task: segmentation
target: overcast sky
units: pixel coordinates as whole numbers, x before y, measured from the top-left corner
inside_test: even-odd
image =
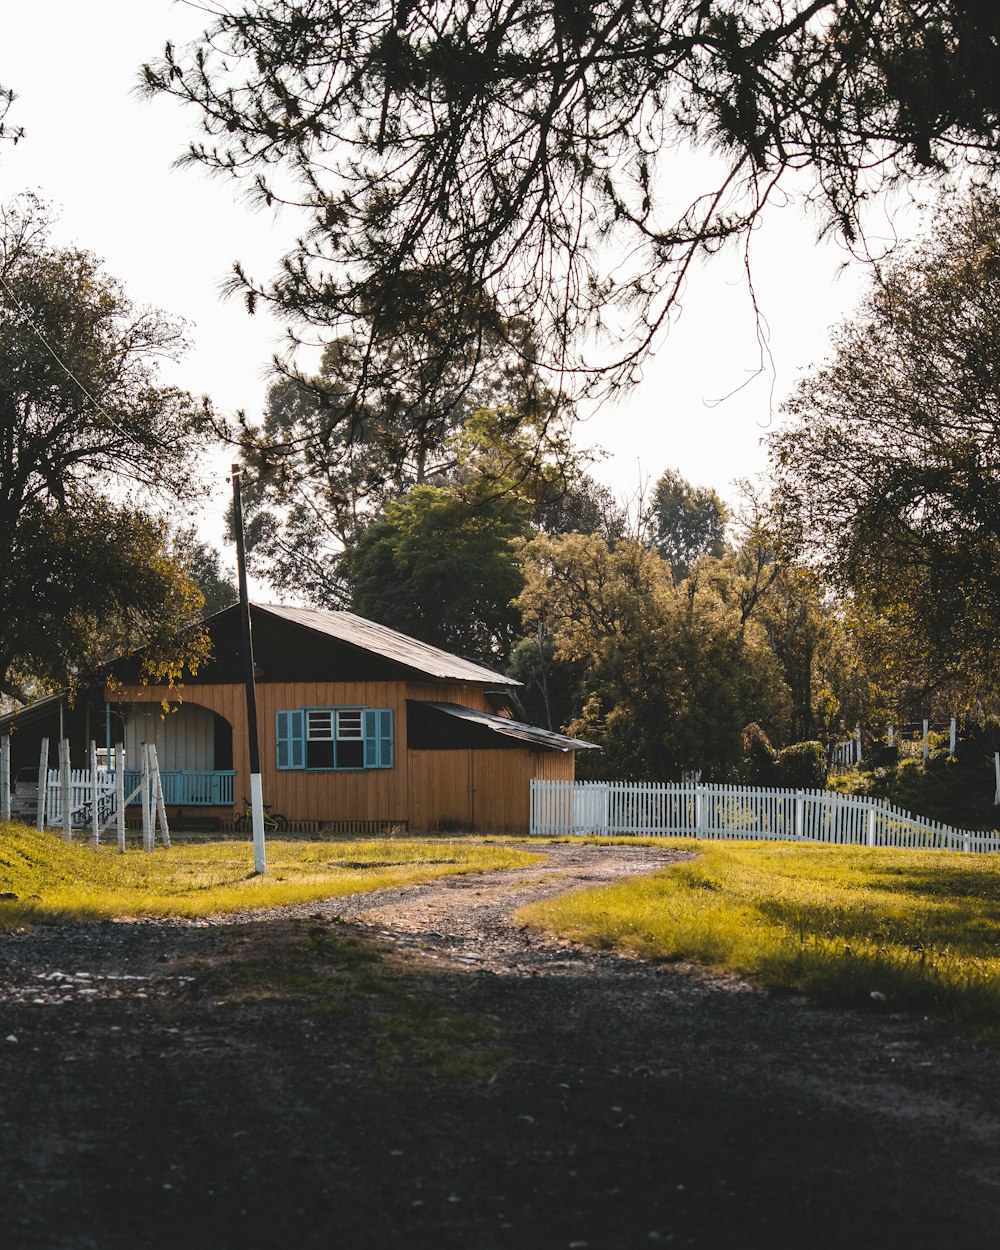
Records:
[[[260,412],[269,357],[281,344],[281,329],[265,313],[249,318],[239,301],[220,301],[219,286],[238,257],[252,273],[267,274],[295,233],[296,221],[249,209],[230,183],[195,169],[171,169],[197,119],[169,100],[142,101],[134,93],[140,63],[157,57],[166,39],[182,45],[203,30],[207,13],[195,4],[162,0],[49,0],[5,14],[0,83],[19,93],[11,121],[26,128],[23,142],[0,153],[0,192],[5,200],[22,189],[34,188],[62,208],[56,241],[81,245],[100,255],[135,300],[187,318],[192,349],[170,380],[211,397],[219,408]],[[757,298],[767,323],[772,365],[755,379],[761,351],[740,255],[716,257],[694,273],[687,284],[681,315],[647,367],[642,385],[586,420],[578,435],[581,445],[601,444],[611,455],[595,473],[618,493],[671,467],[729,497],[732,479],[757,473],[765,464],[760,439],[799,373],[824,357],[829,326],[851,312],[864,286],[864,273],[834,244],[817,245],[815,225],[793,204],[774,213],[753,242],[753,272]]]

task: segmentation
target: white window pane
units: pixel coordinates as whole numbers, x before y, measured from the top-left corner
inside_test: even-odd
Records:
[[[333,739],[334,714],[332,710],[307,711],[307,738],[312,741],[329,741]]]
[[[342,710],[337,713],[337,739],[362,739],[362,710]]]

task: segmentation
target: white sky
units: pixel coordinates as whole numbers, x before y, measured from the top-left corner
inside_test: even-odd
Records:
[[[249,318],[239,301],[220,301],[218,287],[238,257],[252,273],[267,274],[294,234],[296,223],[249,210],[231,183],[194,168],[172,169],[197,120],[170,100],[142,101],[133,93],[141,62],[157,58],[167,38],[180,45],[201,33],[208,15],[196,6],[167,0],[48,0],[5,13],[0,82],[19,94],[10,120],[27,131],[21,144],[0,150],[0,198],[31,187],[62,208],[56,241],[83,246],[102,257],[136,302],[154,305],[189,321],[192,349],[170,379],[194,392],[209,394],[219,409],[261,411],[269,356],[281,343],[281,328],[264,313]],[[816,245],[814,226],[793,206],[776,211],[754,242],[754,279],[759,304],[767,320],[774,367],[723,402],[714,403],[749,380],[760,360],[755,323],[738,255],[718,256],[690,278],[681,316],[646,368],[643,384],[581,425],[580,445],[600,444],[611,454],[595,471],[616,492],[627,492],[669,467],[729,497],[731,479],[757,474],[766,462],[759,441],[798,374],[824,357],[827,328],[854,308],[865,281],[859,267],[841,273],[846,254],[834,244]],[[206,533],[216,538],[220,528],[207,518]],[[220,479],[219,518],[226,488]]]

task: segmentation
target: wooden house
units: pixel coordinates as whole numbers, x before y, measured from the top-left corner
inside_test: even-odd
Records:
[[[395,829],[527,833],[531,779],[573,780],[575,752],[591,745],[517,721],[513,696],[517,681],[350,613],[256,604],[251,608],[264,802],[295,825],[363,832]],[[176,690],[140,684],[138,660],[122,660],[111,667],[112,679],[98,700],[81,700],[70,710],[57,696],[0,721],[0,733],[13,727],[12,758],[21,768],[38,768],[38,744],[44,732],[53,744],[66,732],[83,764],[85,742],[95,737],[109,766],[114,742],[124,740],[126,771],[134,766],[142,742],[155,742],[169,814],[180,828],[186,819],[226,822],[244,811],[250,791],[240,612],[236,605],[206,620],[213,657]]]

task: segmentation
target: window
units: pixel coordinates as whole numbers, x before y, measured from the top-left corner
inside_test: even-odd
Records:
[[[393,709],[356,708],[306,708],[276,712],[277,767],[281,770],[313,770],[317,771],[389,768],[393,767]]]

